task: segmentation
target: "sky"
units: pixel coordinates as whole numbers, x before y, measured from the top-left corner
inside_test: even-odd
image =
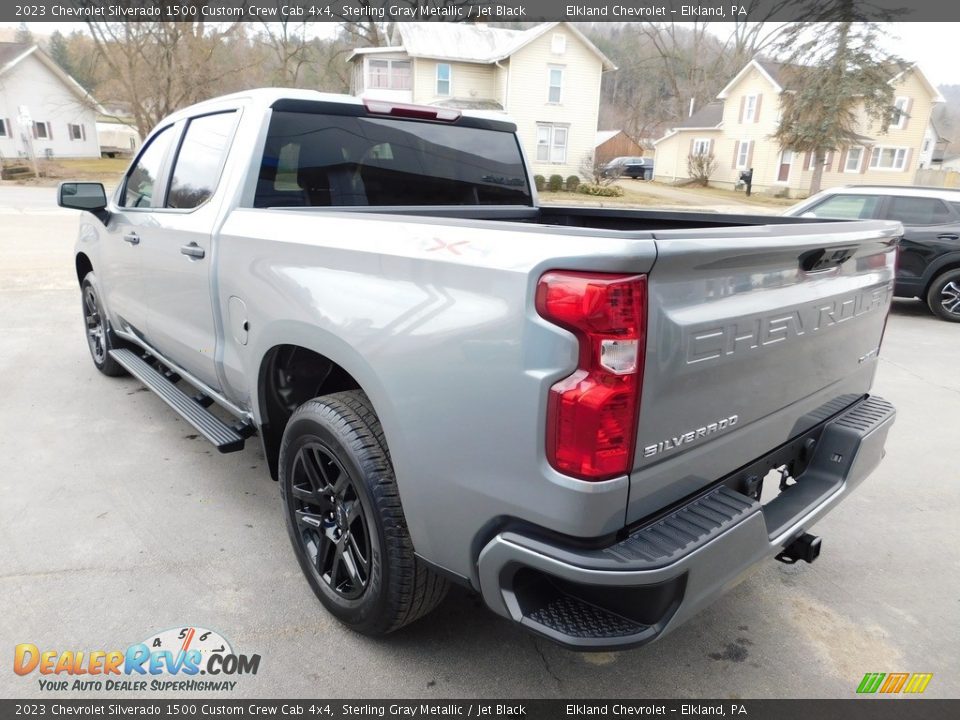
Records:
[[[960,23],[943,22],[935,23],[913,22],[911,23],[891,23],[891,36],[889,50],[906,60],[918,63],[923,70],[935,85],[946,84],[960,84],[960,64],[953,59],[953,53],[960,38]],[[26,23],[35,35],[49,34],[56,30],[67,33],[77,30],[84,30],[86,23],[53,22],[55,23]],[[18,23],[0,22],[0,27],[17,27]],[[719,33],[723,31],[723,23],[713,23]]]

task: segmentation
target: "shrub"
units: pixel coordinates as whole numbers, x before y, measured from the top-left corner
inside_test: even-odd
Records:
[[[688,175],[693,183],[706,187],[708,185],[710,176],[716,171],[718,165],[713,154],[698,154],[694,155],[688,155],[687,163],[688,169]]]
[[[579,185],[578,190],[579,193],[593,196],[608,197],[621,197],[624,193],[623,188],[617,185],[600,185],[589,183],[584,183]]]
[[[534,176],[534,181],[537,191],[542,191],[545,189],[546,181],[545,177],[538,174]]]
[[[548,183],[548,189],[552,192],[559,192],[563,190],[563,185],[564,181],[562,176],[558,174],[554,174],[549,177]]]
[[[578,188],[580,184],[580,180],[579,176],[575,175],[569,175],[566,180],[566,190],[569,192],[577,192]]]

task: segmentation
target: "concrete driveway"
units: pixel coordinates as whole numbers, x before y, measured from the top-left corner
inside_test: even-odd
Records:
[[[900,410],[883,465],[854,495],[816,527],[825,545],[816,565],[783,566],[772,561],[697,618],[657,644],[621,653],[576,654],[536,639],[494,616],[466,591],[456,589],[434,615],[385,639],[371,640],[349,632],[325,615],[303,580],[285,534],[277,485],[270,480],[257,441],[240,453],[220,456],[136,380],[105,378],[94,370],[84,341],[72,254],[76,215],[52,207],[53,190],[0,187],[0,587],[0,697],[41,696],[36,674],[23,678],[12,673],[13,646],[26,641],[49,649],[122,649],[163,629],[196,625],[220,631],[238,652],[261,654],[260,671],[220,697],[730,697],[851,697],[865,672],[934,672],[926,697],[959,696],[960,556],[957,539],[960,393],[956,364],[960,326],[937,321],[917,302],[896,302],[887,330],[876,389]]]

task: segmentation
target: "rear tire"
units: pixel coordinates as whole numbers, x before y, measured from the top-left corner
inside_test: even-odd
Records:
[[[298,407],[287,423],[280,448],[279,479],[288,532],[303,573],[324,607],[341,622],[362,634],[383,635],[412,622],[433,610],[443,600],[449,584],[415,556],[382,428],[365,392],[354,390],[315,398]]]
[[[83,314],[85,323],[85,329],[88,346],[93,361],[98,370],[105,375],[113,377],[121,376],[126,374],[124,368],[117,363],[109,353],[117,344],[102,305],[95,275],[91,270],[84,278],[81,285]]]
[[[955,269],[943,273],[934,279],[927,293],[926,302],[931,311],[941,319],[953,322],[960,322],[960,269]]]

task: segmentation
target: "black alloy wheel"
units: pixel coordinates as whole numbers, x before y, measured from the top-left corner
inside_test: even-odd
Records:
[[[364,593],[369,583],[372,556],[370,531],[362,502],[353,479],[331,451],[319,442],[308,442],[300,448],[294,460],[292,476],[292,505],[295,515],[301,549],[309,559],[317,579],[324,583],[337,595],[348,600],[355,600]]]

